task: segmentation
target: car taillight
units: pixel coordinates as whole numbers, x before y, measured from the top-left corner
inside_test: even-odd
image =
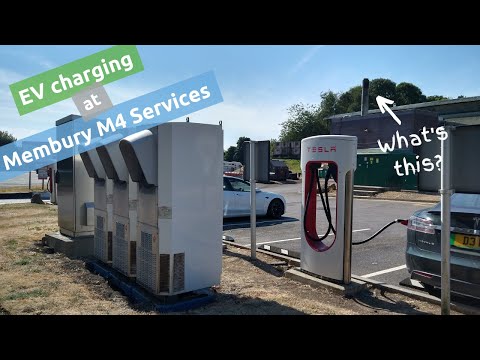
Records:
[[[433,224],[433,222],[428,219],[420,218],[415,216],[411,216],[408,221],[408,229],[429,234],[435,234],[435,228]]]

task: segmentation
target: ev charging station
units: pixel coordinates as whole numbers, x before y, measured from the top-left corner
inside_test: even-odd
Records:
[[[105,170],[106,175],[113,183],[112,205],[113,209],[112,232],[112,267],[129,277],[135,277],[136,273],[136,248],[137,214],[137,184],[133,182],[129,175],[126,165],[119,148],[119,140],[96,148],[96,150]]]
[[[306,138],[301,141],[302,194],[301,261],[301,269],[306,272],[347,284],[351,281],[352,214],[353,202],[353,182],[356,165],[357,138],[353,136],[333,135],[321,135]],[[332,218],[328,196],[328,182],[331,177],[335,180],[337,189],[335,214]],[[317,197],[320,197],[327,222],[324,231],[317,228]],[[322,190],[320,183],[319,170],[323,167],[328,166],[325,178],[325,185]]]
[[[94,225],[94,256],[98,259],[105,263],[112,263],[112,226],[113,216],[112,199],[113,185],[111,180],[107,176],[99,156],[95,150],[90,150],[80,154],[86,169],[89,176],[94,179],[94,209],[87,209],[87,216]],[[88,213],[93,210],[93,214]]]
[[[222,230],[223,196],[222,171],[223,149],[223,131],[220,125],[197,124],[198,123],[168,123],[128,136],[121,140],[119,146],[132,180],[138,184],[137,245],[137,271],[136,282],[157,295],[174,295],[206,288],[220,283],[222,263]]]

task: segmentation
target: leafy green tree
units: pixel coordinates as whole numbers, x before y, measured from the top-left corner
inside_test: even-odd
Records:
[[[447,100],[450,98],[439,95],[430,95],[432,96],[427,96],[425,101],[428,102],[434,101]]]
[[[17,140],[14,136],[6,131],[0,131],[0,146],[2,146],[8,144]]]
[[[461,95],[456,98],[458,99],[465,98],[465,96]]]
[[[396,85],[394,101],[397,106],[425,102],[426,96],[422,93],[421,89],[413,84],[405,82],[402,82]]]
[[[236,147],[235,146],[231,146],[225,151],[224,152],[224,160],[227,161],[233,161],[236,149]]]
[[[369,87],[369,109],[377,109],[378,107],[376,101],[376,97],[379,95],[388,99],[394,100],[396,97],[396,83],[388,79],[379,78],[371,81]]]
[[[335,113],[340,114],[354,112],[361,110],[361,100],[362,86],[356,86],[351,88],[347,91],[339,95],[336,105]]]
[[[278,142],[277,139],[272,138],[271,140],[270,138],[270,157],[273,157],[274,150],[275,148],[275,144]]]
[[[280,141],[299,141],[307,137],[316,135],[327,134],[329,133],[329,129],[327,121],[323,119],[321,106],[307,105],[302,103],[291,106],[288,110],[289,116],[288,120],[282,123],[282,127],[280,135]],[[326,101],[330,102],[331,98]],[[330,111],[324,111],[328,113]]]
[[[243,165],[244,163],[244,149],[243,145],[245,141],[250,141],[250,138],[246,137],[240,137],[237,141],[237,145],[234,153],[233,160],[233,161],[237,161],[242,163]]]

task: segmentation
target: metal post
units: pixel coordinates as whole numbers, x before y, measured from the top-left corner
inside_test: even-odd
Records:
[[[55,162],[52,167],[52,175],[53,177],[51,183],[52,186],[51,191],[51,201],[53,204],[57,204],[56,193],[56,185],[55,178],[57,166]]]
[[[369,102],[369,81],[366,77],[362,82],[361,107],[361,116],[364,116],[368,114]]]
[[[256,177],[255,170],[255,141],[250,141],[250,194],[250,215],[251,237],[251,258],[256,260],[256,184],[255,175]]]
[[[441,187],[440,191],[441,197],[441,315],[450,315],[450,241],[451,197],[452,191],[450,182],[451,158],[451,128],[447,127],[445,129],[448,134],[447,140],[441,141],[441,156],[442,160],[441,173]]]
[[[30,192],[31,189],[31,171],[29,171],[29,185],[28,188]]]
[[[44,190],[44,180],[42,177],[42,190]]]
[[[343,276],[343,280],[344,284],[349,284],[351,281],[351,263],[352,241],[352,227],[353,207],[354,169],[347,172],[345,179],[345,197],[344,201],[345,205],[344,212],[344,239]],[[324,195],[328,196],[328,193]]]

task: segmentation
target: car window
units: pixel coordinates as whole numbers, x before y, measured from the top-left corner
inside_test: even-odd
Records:
[[[480,211],[480,195],[478,194],[472,194],[456,193],[452,195],[451,202],[451,206],[454,207],[463,207],[468,208],[479,209]]]
[[[229,179],[224,177],[223,180],[223,190],[226,191],[233,191],[229,181]]]
[[[231,179],[228,179],[233,190],[233,191],[237,191],[250,192],[250,184],[246,182],[239,179],[235,179],[229,178]]]

